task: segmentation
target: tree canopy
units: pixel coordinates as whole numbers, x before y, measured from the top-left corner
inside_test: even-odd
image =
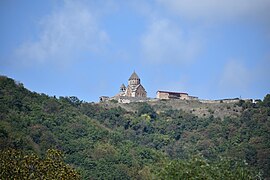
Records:
[[[240,110],[237,116],[226,116],[222,119],[214,116],[215,110],[208,116],[198,117],[192,113],[181,110],[165,109],[157,110],[150,103],[132,103],[127,106],[132,110],[122,108],[116,103],[99,104],[83,102],[74,96],[66,97],[51,97],[41,93],[31,92],[12,79],[0,75],[0,153],[1,157],[0,174],[7,179],[21,177],[29,178],[36,177],[49,177],[46,179],[79,179],[151,179],[155,178],[166,179],[175,178],[181,179],[186,177],[203,179],[219,177],[228,177],[250,179],[255,179],[259,177],[270,178],[270,157],[270,118],[269,93],[261,103],[254,104],[247,102],[243,102],[231,105],[232,110]],[[193,157],[204,157],[195,159]]]

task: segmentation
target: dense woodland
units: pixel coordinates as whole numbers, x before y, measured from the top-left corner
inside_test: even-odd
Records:
[[[40,177],[48,179],[173,179],[270,179],[270,93],[261,102],[254,104],[242,101],[234,105],[241,107],[241,115],[237,117],[216,118],[212,116],[198,117],[192,114],[179,110],[172,110],[156,111],[147,103],[136,103],[136,110],[131,112],[117,106],[112,107],[101,104],[83,102],[74,96],[57,98],[27,90],[22,84],[4,76],[0,76],[0,179],[34,179]]]

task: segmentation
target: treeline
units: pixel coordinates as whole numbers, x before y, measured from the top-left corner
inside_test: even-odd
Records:
[[[21,158],[18,162],[34,153],[42,166],[48,155],[47,151],[58,152],[63,152],[63,156],[60,162],[61,166],[66,168],[74,177],[70,176],[71,179],[80,177],[84,179],[167,179],[194,179],[199,178],[212,179],[254,179],[262,177],[269,178],[270,160],[270,145],[269,141],[270,123],[270,95],[266,96],[263,101],[255,105],[241,102],[237,105],[243,108],[241,117],[237,118],[227,117],[223,119],[211,117],[199,118],[183,111],[169,110],[157,112],[147,103],[136,103],[136,112],[129,112],[120,107],[113,108],[97,104],[83,102],[75,97],[62,97],[58,98],[32,92],[24,88],[22,84],[1,75],[0,80],[0,153],[2,164],[7,165],[11,160],[7,156],[7,152],[22,153]],[[0,167],[0,177],[8,177]],[[31,178],[31,171],[22,175]]]
[[[200,118],[192,114],[179,110],[168,110],[157,113],[148,103],[138,103],[138,108],[135,113],[127,112],[121,108],[106,108],[91,104],[83,103],[80,108],[81,112],[94,119],[98,119],[105,126],[112,129],[116,129],[131,141],[143,146],[163,152],[171,159],[179,159],[186,160],[193,156],[200,155],[213,162],[217,161],[220,157],[229,158],[235,162],[242,161],[251,168],[255,169],[261,173],[266,177],[270,177],[270,132],[270,94],[268,94],[263,101],[256,104],[249,102],[240,101],[236,106],[242,107],[241,117],[225,117],[224,119],[216,118],[212,115],[208,117]]]

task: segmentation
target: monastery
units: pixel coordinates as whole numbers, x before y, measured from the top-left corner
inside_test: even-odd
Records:
[[[113,97],[103,96],[100,97],[100,101],[102,102],[110,100],[117,100],[117,101],[122,103],[137,102],[142,102],[150,100],[147,97],[147,93],[145,89],[141,83],[141,80],[135,71],[134,71],[128,80],[128,84],[126,87],[123,83],[120,87],[120,92]]]
[[[157,94],[156,99],[151,98],[147,98],[147,93],[145,89],[141,83],[141,80],[135,71],[134,71],[128,80],[128,84],[126,87],[123,83],[120,87],[120,92],[113,97],[103,96],[99,97],[101,102],[111,100],[116,100],[119,102],[125,103],[134,102],[141,102],[157,100],[162,99],[172,99],[191,100],[196,100],[199,98],[191,96],[190,96],[186,93],[177,92],[163,91],[157,91]]]
[[[120,92],[115,96],[132,97],[147,97],[147,92],[146,92],[144,87],[142,86],[140,82],[140,78],[138,76],[135,71],[134,71],[128,80],[128,84],[127,88],[123,83],[120,87]]]
[[[100,102],[104,102],[112,100],[114,100],[120,103],[141,102],[153,101],[164,100],[172,99],[181,100],[194,100],[199,101],[202,103],[234,103],[239,101],[241,99],[237,98],[224,99],[216,100],[206,100],[198,99],[198,97],[188,95],[188,93],[182,92],[178,92],[168,91],[158,90],[156,94],[156,98],[149,98],[147,97],[147,93],[145,89],[141,83],[141,80],[135,71],[134,71],[128,80],[128,83],[126,87],[123,83],[120,87],[120,92],[114,96],[113,97],[103,96],[100,97]],[[247,99],[244,101],[251,101],[251,99]]]

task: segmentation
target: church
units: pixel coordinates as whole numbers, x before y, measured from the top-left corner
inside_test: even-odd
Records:
[[[128,80],[128,84],[127,88],[123,83],[120,87],[120,91],[118,95],[116,96],[133,97],[147,97],[147,93],[143,86],[142,85],[140,81],[140,79],[138,75],[137,75],[135,71],[134,71]]]

